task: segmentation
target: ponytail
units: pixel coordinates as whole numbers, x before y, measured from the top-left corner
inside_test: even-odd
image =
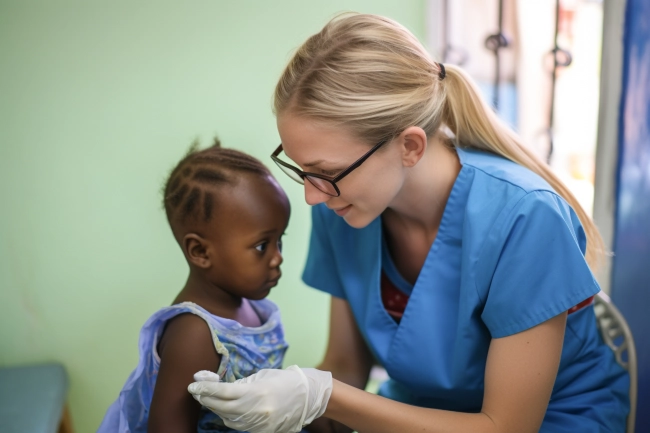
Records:
[[[469,147],[488,151],[506,158],[533,171],[547,181],[556,192],[569,203],[578,216],[584,228],[587,238],[586,261],[594,272],[602,263],[606,249],[597,227],[571,192],[553,172],[547,164],[543,161],[529,148],[522,144],[518,136],[500,120],[480,95],[480,92],[473,80],[460,68],[453,65],[446,65],[446,73],[445,84],[447,89],[445,101],[442,112],[442,121],[454,135],[453,142],[460,147]]]

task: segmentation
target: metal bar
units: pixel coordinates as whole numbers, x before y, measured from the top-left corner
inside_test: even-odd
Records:
[[[498,110],[499,105],[500,83],[500,76],[501,72],[500,63],[500,50],[509,46],[509,41],[503,32],[503,4],[504,0],[498,0],[498,33],[488,36],[485,42],[485,46],[494,53],[495,59],[494,89],[493,98],[493,102],[494,108]]]

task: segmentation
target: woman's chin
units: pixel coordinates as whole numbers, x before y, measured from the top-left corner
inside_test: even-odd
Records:
[[[350,212],[343,217],[346,223],[350,226],[357,229],[362,229],[369,225],[376,217],[372,217],[368,215],[357,212]]]

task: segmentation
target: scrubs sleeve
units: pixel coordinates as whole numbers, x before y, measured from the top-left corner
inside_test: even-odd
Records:
[[[560,197],[550,191],[534,191],[526,194],[513,208],[496,237],[502,240],[492,243],[492,247],[483,252],[489,256],[498,257],[489,286],[481,318],[494,338],[508,336],[531,328],[567,310],[595,294],[600,290],[585,260],[586,236],[577,216],[568,204]]]
[[[333,233],[335,228],[328,226],[325,213],[328,210],[321,205],[312,206],[312,225],[310,241],[307,259],[302,278],[305,283],[312,287],[343,299],[347,299],[340,281],[338,268],[336,264],[335,250],[332,246],[332,239],[330,233]]]

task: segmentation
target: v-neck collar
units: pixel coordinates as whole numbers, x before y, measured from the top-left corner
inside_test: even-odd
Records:
[[[467,153],[460,148],[456,148],[461,167],[453,185],[446,203],[436,237],[430,247],[421,270],[415,283],[412,288],[409,301],[404,312],[402,319],[399,323],[395,322],[385,309],[381,298],[380,275],[375,276],[376,283],[373,291],[373,302],[376,308],[382,309],[381,315],[385,316],[388,320],[381,320],[396,331],[402,326],[411,313],[413,301],[419,290],[427,290],[421,288],[424,282],[436,281],[433,263],[437,261],[440,249],[446,244],[460,242],[462,237],[463,216],[466,199],[465,195],[471,175],[464,163],[467,158]],[[383,239],[383,224],[380,217],[375,221],[374,228],[377,239]],[[380,250],[379,255],[381,260],[382,255]],[[377,270],[381,272],[382,265]]]

